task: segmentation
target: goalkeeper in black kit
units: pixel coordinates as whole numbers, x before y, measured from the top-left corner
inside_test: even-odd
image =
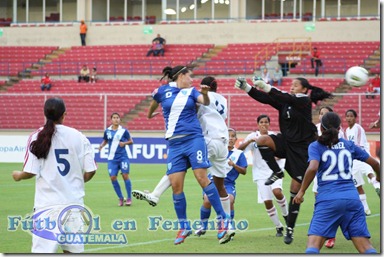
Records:
[[[292,202],[301,186],[302,180],[308,165],[308,145],[317,139],[317,128],[312,122],[312,103],[316,103],[327,98],[331,98],[332,94],[312,85],[305,78],[297,78],[293,80],[289,93],[280,90],[266,83],[257,76],[252,79],[254,86],[249,85],[243,77],[236,80],[235,87],[244,91],[251,97],[260,103],[267,104],[279,111],[279,121],[280,133],[276,135],[265,135],[258,138],[256,142],[262,156],[269,166],[273,173],[264,184],[270,185],[280,178],[284,177],[284,170],[281,170],[274,157],[282,158],[286,158],[285,169],[292,178],[290,188],[291,198],[289,202],[289,212],[286,222],[287,227],[284,242],[287,244],[291,244],[293,240],[293,231],[299,211],[300,205]],[[312,92],[308,95],[309,90]]]

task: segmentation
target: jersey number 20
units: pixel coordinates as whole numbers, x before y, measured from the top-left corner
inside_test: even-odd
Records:
[[[330,164],[328,168],[323,172],[322,177],[321,177],[323,181],[337,180],[339,175],[342,179],[346,179],[347,180],[351,178],[351,173],[346,173],[346,170],[351,171],[352,163],[352,158],[351,154],[348,150],[342,149],[337,156],[335,152],[334,152],[330,150],[325,151],[322,156],[322,161],[325,162],[329,159],[330,160]],[[339,174],[329,174],[336,168],[336,164],[339,172]],[[349,166],[350,167],[345,167],[345,158],[347,158],[347,162]]]

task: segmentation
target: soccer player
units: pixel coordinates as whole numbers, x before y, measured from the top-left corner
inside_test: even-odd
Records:
[[[321,107],[319,111],[319,123],[316,124],[318,134],[320,137],[322,133],[321,130],[321,118],[326,114],[324,113],[333,112],[333,110],[332,108],[328,106],[323,106],[325,107]],[[326,240],[325,245],[328,248],[333,248],[335,244],[335,238],[331,238]],[[317,182],[317,178],[315,177],[313,181],[313,185],[312,190],[314,193],[316,197],[317,194],[317,189],[318,187]],[[346,137],[344,132],[342,128],[340,127],[338,136],[340,137],[338,138],[342,138],[346,139]]]
[[[95,173],[97,168],[94,158],[94,152],[88,139],[80,132],[75,129],[63,125],[66,113],[66,109],[63,99],[55,97],[47,99],[44,106],[44,113],[46,120],[45,126],[33,132],[29,138],[24,162],[23,171],[13,171],[12,176],[15,181],[32,178],[36,176],[35,197],[34,202],[34,216],[39,214],[43,210],[53,208],[58,205],[68,205],[72,204],[83,205],[84,203],[83,198],[85,194],[84,187],[84,183],[89,181]],[[48,235],[53,233],[52,229],[46,228],[42,230],[37,229],[32,231],[32,253],[56,253],[59,245],[56,238],[50,239],[45,238],[44,235]],[[80,253],[84,251],[84,244],[70,244],[68,245],[60,245],[64,253]]]
[[[228,217],[231,213],[230,204],[230,197],[226,191],[226,187],[224,185],[224,180],[228,167],[227,163],[228,149],[228,131],[225,121],[227,117],[227,100],[221,95],[217,93],[217,82],[214,77],[208,76],[201,81],[201,85],[209,86],[208,96],[210,100],[209,106],[199,105],[198,113],[197,115],[203,131],[205,141],[208,148],[208,158],[212,166],[208,169],[209,173],[213,175],[213,180],[215,185],[218,190],[223,208]],[[159,198],[170,185],[167,175],[163,177],[152,193],[147,193],[136,190],[132,192],[137,199],[146,200],[150,205],[155,206],[159,200]],[[235,231],[231,228],[227,233],[229,240],[235,235]]]
[[[114,190],[117,195],[119,200],[118,205],[123,207],[124,203],[124,198],[117,177],[119,170],[121,170],[122,175],[127,193],[127,197],[125,203],[128,207],[132,204],[131,197],[131,191],[132,187],[130,178],[129,177],[130,168],[130,164],[127,151],[126,150],[126,145],[132,145],[133,141],[128,130],[120,125],[121,121],[120,115],[117,113],[112,113],[111,118],[112,123],[104,132],[103,140],[99,147],[99,151],[108,143],[109,148],[108,151],[108,171]]]
[[[308,150],[309,154],[309,165],[307,169],[300,189],[293,201],[297,204],[302,203],[304,194],[315,176],[317,176],[318,182],[318,190],[313,217],[308,232],[308,237],[306,253],[311,254],[319,253],[322,246],[327,238],[334,238],[338,227],[340,226],[344,235],[347,240],[351,240],[360,254],[377,253],[369,240],[370,236],[366,222],[366,216],[352,178],[352,160],[359,160],[368,163],[375,171],[377,181],[380,181],[380,164],[366,152],[354,143],[338,137],[338,132],[341,123],[341,119],[336,113],[328,112],[323,117],[321,121],[321,126],[322,134],[317,141],[311,143]]]
[[[248,164],[245,156],[243,152],[235,148],[235,144],[237,140],[237,135],[235,130],[231,128],[228,128],[229,135],[228,152],[228,164],[226,170],[227,171],[226,176],[224,180],[224,185],[229,197],[230,201],[230,212],[231,220],[233,221],[235,214],[234,205],[236,196],[235,181],[238,178],[239,174],[245,175]],[[200,209],[200,216],[202,227],[196,231],[195,230],[195,235],[200,237],[200,236],[205,234],[208,227],[208,221],[210,216],[211,210],[211,205],[205,193],[203,199],[203,204]],[[211,181],[213,176],[209,175]]]
[[[258,203],[264,202],[267,213],[271,220],[276,226],[276,237],[282,237],[284,229],[282,224],[279,219],[278,213],[273,203],[273,197],[275,197],[283,216],[284,220],[286,220],[288,215],[288,207],[286,199],[282,191],[283,187],[283,180],[279,179],[274,183],[270,185],[265,185],[265,181],[272,175],[272,171],[267,164],[262,158],[256,142],[257,138],[263,135],[274,135],[275,133],[268,130],[270,125],[270,116],[263,114],[257,117],[258,130],[249,134],[239,146],[239,150],[244,150],[245,153],[251,151],[253,164],[252,171],[253,181],[257,184],[258,192]],[[284,167],[284,158],[277,161],[280,167]]]
[[[365,182],[362,174],[366,175],[380,197],[380,184],[376,180],[372,168],[364,162],[358,160],[354,160],[353,163],[352,173],[355,184],[359,193],[360,199],[364,207],[366,215],[370,215],[371,213],[366,199],[366,195],[363,186]],[[356,145],[364,150],[370,155],[370,150],[369,143],[366,137],[365,131],[360,125],[356,123],[357,114],[355,110],[351,109],[346,111],[345,115],[348,126],[346,130],[346,139],[352,141]]]
[[[262,156],[269,166],[273,173],[264,184],[269,185],[273,183],[284,176],[284,169],[280,168],[275,159],[275,157],[286,159],[285,168],[292,178],[290,187],[291,197],[289,203],[286,233],[284,237],[284,242],[289,245],[293,240],[293,231],[299,211],[300,205],[292,202],[292,200],[299,190],[307,165],[308,150],[308,145],[316,139],[317,135],[316,128],[312,121],[312,103],[316,103],[321,100],[331,97],[331,94],[318,87],[312,86],[305,78],[296,78],[292,82],[289,94],[267,84],[258,77],[254,77],[253,80],[254,87],[250,86],[243,77],[236,80],[235,87],[245,91],[250,96],[261,103],[268,104],[279,111],[279,119],[280,133],[276,135],[264,135],[259,137],[256,142]],[[311,91],[309,97],[307,94],[310,89]]]
[[[165,137],[169,144],[167,163],[167,174],[173,190],[173,200],[176,213],[180,225],[180,229],[173,244],[181,244],[192,233],[190,225],[187,220],[186,209],[186,199],[183,191],[185,175],[188,168],[192,167],[194,175],[196,179],[208,197],[210,202],[215,210],[219,220],[223,223],[218,232],[218,239],[221,244],[229,241],[234,234],[227,232],[230,220],[223,209],[218,191],[216,187],[207,177],[207,170],[211,165],[208,159],[208,153],[201,126],[197,117],[197,109],[196,104],[209,105],[210,101],[208,94],[209,86],[201,85],[201,93],[192,86],[191,71],[185,66],[178,66],[174,67],[167,67],[163,70],[163,74],[168,77],[169,83],[154,90],[152,94],[153,99],[148,112],[148,117],[151,118],[156,114],[154,112],[161,103],[166,127],[166,132]]]

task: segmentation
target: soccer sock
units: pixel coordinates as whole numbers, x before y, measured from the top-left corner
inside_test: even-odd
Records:
[[[271,148],[264,146],[260,146],[258,147],[262,157],[266,162],[271,170],[274,172],[272,173],[277,173],[281,171],[281,169],[277,163],[275,158],[274,153]]]
[[[277,202],[281,210],[283,216],[287,216],[288,214],[288,209],[287,202],[285,197],[284,195],[282,199],[276,199]]]
[[[190,228],[188,224],[187,219],[186,209],[187,205],[185,197],[184,192],[183,192],[179,194],[173,194],[173,198],[174,206],[178,220],[180,225],[180,229],[186,229],[190,230]]]
[[[127,199],[131,199],[131,194],[132,188],[131,181],[132,180],[128,179],[124,181],[125,183],[125,185],[127,193]]]
[[[282,225],[279,220],[279,218],[277,214],[276,208],[274,206],[270,209],[266,209],[268,215],[272,221],[275,225],[277,227],[281,227]]]
[[[223,209],[226,214],[230,215],[231,210],[230,209],[230,199],[228,194],[227,197],[220,197],[221,202]]]
[[[296,195],[297,193],[290,192],[291,196],[291,198],[289,204],[289,211],[287,223],[287,227],[289,227],[293,229],[295,227],[296,219],[297,219],[300,207],[300,204],[293,203],[293,199]]]
[[[310,247],[306,249],[305,253],[308,254],[319,254],[320,253],[319,249],[312,247]]]
[[[374,248],[370,248],[372,249],[368,249],[363,253],[366,254],[373,254],[377,253],[376,249]]]
[[[231,219],[233,220],[234,219],[235,211],[233,210],[231,210]]]
[[[167,175],[164,175],[156,186],[152,193],[151,194],[156,197],[159,198],[171,185],[170,181]]]
[[[217,215],[219,220],[224,219],[226,218],[226,214],[223,209],[218,192],[216,187],[212,181],[209,185],[204,188],[203,189],[204,193],[207,195],[208,199],[215,211]]]
[[[363,205],[364,209],[364,211],[369,210],[369,206],[368,206],[366,194],[359,194],[359,197]]]
[[[206,208],[203,206],[201,206],[200,211],[200,217],[202,224],[202,228],[203,230],[207,230],[208,222],[211,212],[211,208]]]
[[[115,181],[112,181],[112,184],[114,189],[116,193],[119,198],[120,199],[124,198],[123,197],[119,183],[117,180],[113,180]]]

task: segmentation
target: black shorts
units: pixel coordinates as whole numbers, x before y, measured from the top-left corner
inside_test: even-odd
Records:
[[[270,135],[275,144],[276,149],[275,156],[279,158],[285,158],[286,160],[285,164],[285,168],[289,175],[294,179],[300,183],[302,183],[303,178],[306,170],[308,166],[308,144],[303,142],[304,143],[288,143],[285,139],[280,132],[279,134],[275,135]]]

